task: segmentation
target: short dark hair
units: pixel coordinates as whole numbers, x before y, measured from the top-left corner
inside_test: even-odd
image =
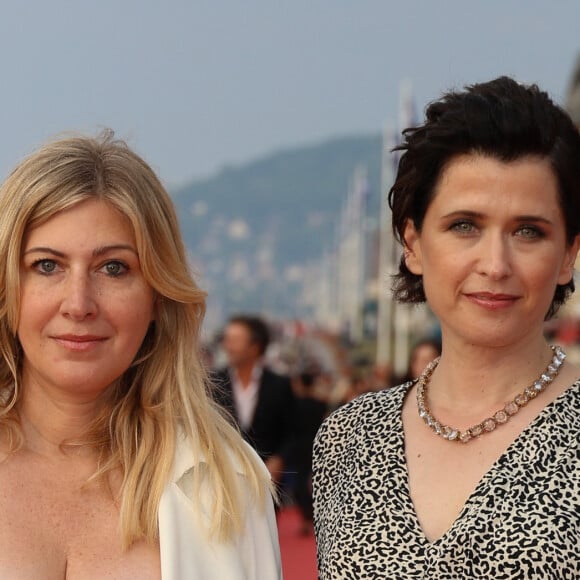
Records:
[[[504,76],[491,81],[467,86],[463,92],[448,92],[427,107],[424,125],[403,130],[404,142],[393,150],[402,152],[395,181],[388,195],[395,237],[404,245],[404,232],[408,219],[412,221],[417,231],[421,231],[424,218],[442,172],[452,159],[463,154],[483,154],[507,163],[527,156],[537,156],[548,160],[557,179],[559,199],[565,222],[567,243],[571,244],[580,231],[580,134],[565,111],[554,103],[537,85],[524,85]],[[393,285],[394,297],[401,302],[420,303],[426,300],[421,276],[411,273],[402,257]],[[574,281],[557,286],[552,303],[546,317],[551,317],[574,290]]]
[[[265,353],[270,342],[270,329],[264,320],[258,316],[246,315],[235,315],[228,320],[228,324],[239,324],[245,326],[249,332],[251,342],[259,347],[259,354],[262,355]]]

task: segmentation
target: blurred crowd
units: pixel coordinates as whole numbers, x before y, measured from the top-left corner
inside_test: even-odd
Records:
[[[372,365],[369,360],[354,357],[350,348],[335,336],[319,332],[307,332],[300,323],[271,325],[256,315],[239,315],[231,318],[220,333],[206,348],[207,364],[211,371],[215,399],[231,416],[250,445],[256,449],[279,488],[281,506],[292,504],[298,508],[302,521],[300,532],[305,535],[312,533],[312,494],[311,489],[312,447],[315,436],[324,418],[334,410],[366,392],[382,390],[418,377],[428,363],[441,353],[440,343],[437,336],[423,337],[412,346],[407,371],[401,376],[395,375],[390,365]]]

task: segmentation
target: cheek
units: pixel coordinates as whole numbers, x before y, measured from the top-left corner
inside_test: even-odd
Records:
[[[134,317],[127,321],[126,330],[130,335],[134,335],[134,340],[139,343],[143,340],[152,322],[151,318],[143,313],[143,315]]]
[[[559,278],[560,270],[554,269],[554,260],[552,256],[547,257],[534,260],[530,260],[526,262],[525,266],[520,269],[520,275],[526,280],[531,288],[545,288],[547,293],[555,291],[555,287],[559,282]]]
[[[457,275],[457,265],[454,265],[450,260],[446,260],[441,256],[436,255],[432,256],[432,252],[425,251],[423,255],[422,274],[422,281],[425,293],[428,299],[430,295],[438,295],[456,279]]]
[[[44,325],[49,322],[53,315],[55,309],[51,305],[50,295],[47,293],[41,293],[30,291],[23,291],[20,296],[20,308],[17,317],[16,331],[19,337],[23,334],[29,333],[35,329],[41,330]]]
[[[153,314],[153,309],[144,307],[141,311],[134,314],[132,318],[129,322],[129,324],[133,329],[136,335],[143,337],[146,333],[154,319]]]
[[[472,253],[467,250],[460,250],[439,245],[432,244],[423,249],[422,260],[423,278],[433,286],[438,286],[444,284],[448,284],[465,278],[474,273],[476,267],[475,263],[476,261]]]
[[[141,349],[153,322],[149,321],[144,317],[140,317],[131,320],[127,320],[122,329],[117,328],[118,338],[115,350],[119,358],[119,362],[123,368],[123,371],[129,367],[138,355]]]
[[[136,343],[140,345],[154,319],[154,297],[150,294],[137,294],[132,299],[129,295],[125,300],[118,300],[113,311],[110,311],[109,315],[112,319],[117,321],[117,325],[120,326],[127,335],[127,340]]]

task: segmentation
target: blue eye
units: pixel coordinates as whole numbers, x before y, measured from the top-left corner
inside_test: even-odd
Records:
[[[51,259],[41,259],[34,262],[32,266],[37,271],[42,274],[51,274],[56,271],[57,267],[56,261]]]
[[[517,231],[517,235],[529,239],[541,238],[544,235],[542,231],[534,226],[527,225],[520,227]]]
[[[451,226],[450,229],[457,232],[461,234],[466,234],[474,232],[475,227],[473,223],[469,221],[465,220],[455,221]]]
[[[118,277],[126,273],[128,269],[127,265],[120,261],[114,260],[115,261],[110,261],[106,263],[103,267],[104,272],[108,275],[112,277]]]

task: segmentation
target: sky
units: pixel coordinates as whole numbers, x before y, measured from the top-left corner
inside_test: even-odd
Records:
[[[91,133],[110,126],[150,163],[171,191],[191,180],[209,176],[224,166],[247,162],[284,148],[315,143],[335,136],[379,132],[387,124],[396,125],[400,84],[410,81],[419,113],[445,90],[507,74],[525,82],[536,82],[562,104],[580,47],[580,2],[576,0],[422,0],[112,0],[22,0],[3,3],[0,21],[0,137],[0,180],[5,177],[18,160],[47,140],[67,131]]]

